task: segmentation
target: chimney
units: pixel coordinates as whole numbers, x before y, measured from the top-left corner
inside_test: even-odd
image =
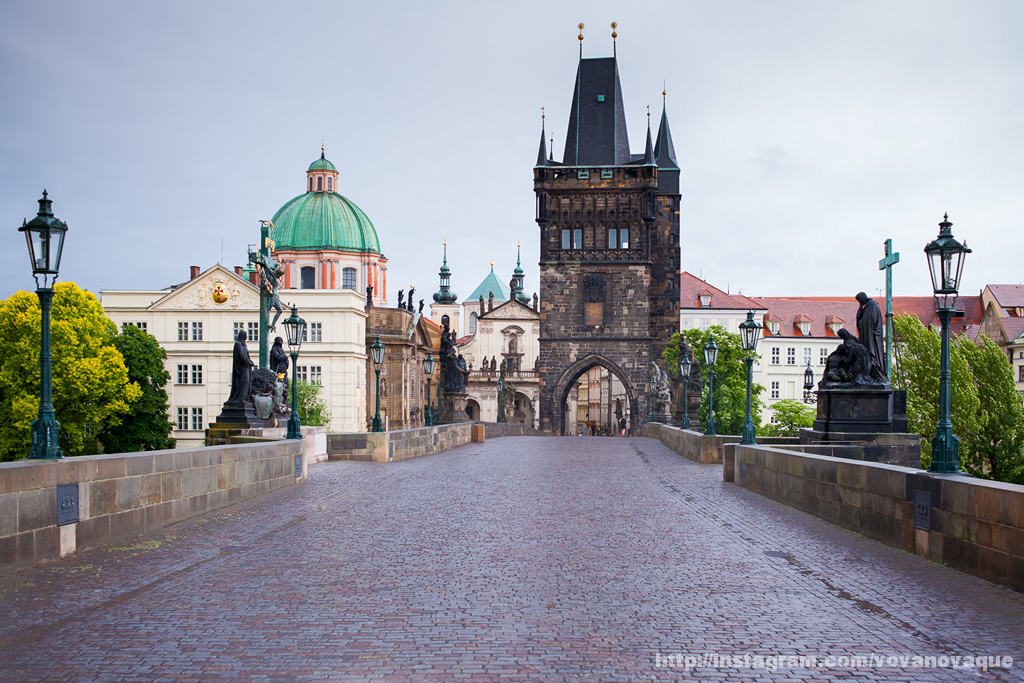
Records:
[[[234,273],[240,277],[244,277],[243,272],[243,267],[241,266],[236,266],[238,265],[234,266]]]
[[[194,280],[199,276],[200,272],[200,267],[196,265],[192,265],[190,268],[190,280]]]

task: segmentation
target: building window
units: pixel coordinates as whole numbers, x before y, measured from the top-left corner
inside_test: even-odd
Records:
[[[296,375],[297,381],[308,382],[308,370],[307,366],[296,366]]]
[[[577,228],[573,230],[573,249],[582,249],[583,245],[582,229]]]
[[[607,243],[609,249],[614,249],[618,248],[618,230],[614,228],[610,228],[607,232],[608,239]]]
[[[192,341],[203,341],[203,322],[191,322],[191,337]]]
[[[780,365],[780,347],[771,347],[771,365]]]
[[[620,249],[629,249],[629,228],[621,228],[619,232],[620,244]]]
[[[259,342],[260,330],[259,322],[247,322],[246,325],[247,337],[249,341]]]
[[[318,385],[322,385],[322,366],[309,366],[309,381],[314,384]]]
[[[571,249],[571,231],[568,229],[563,229],[561,232],[561,249]]]
[[[176,425],[178,430],[188,430],[188,408],[180,406],[176,408]]]
[[[804,365],[810,365],[812,358],[812,349],[809,347],[804,347],[804,353],[803,355]]]
[[[702,319],[701,322],[701,331],[705,331],[709,329],[711,325],[711,320],[709,319]]]
[[[188,323],[178,321],[178,328],[177,341],[188,341]]]
[[[191,416],[192,430],[197,431],[201,431],[204,429],[203,424],[203,407],[191,407]]]
[[[796,365],[796,350],[793,346],[787,349],[787,365]]]
[[[300,285],[302,289],[315,289],[315,267],[311,266],[305,266],[300,269],[300,277],[301,283]]]
[[[356,290],[356,269],[351,267],[345,267],[342,272],[342,289]]]
[[[771,381],[771,399],[780,399],[780,381]]]
[[[828,355],[829,357],[830,352],[828,348],[819,348],[819,365],[826,366]]]
[[[203,365],[191,365],[191,384],[203,384]]]
[[[320,192],[323,190],[323,178],[322,176],[318,176],[316,180],[317,180],[317,191]]]
[[[183,364],[179,364],[176,368],[176,384],[182,385],[188,383],[188,366]]]
[[[308,327],[310,340],[308,341],[315,342],[322,342],[322,322],[311,322]]]
[[[139,321],[135,322],[126,322],[122,324],[122,330],[126,327],[131,326],[138,328],[144,332],[148,332],[148,326],[147,322],[143,321]]]
[[[470,317],[470,328],[469,330],[470,334],[474,334],[477,329],[477,318],[478,316],[476,312],[471,312]]]
[[[313,187],[313,180],[311,176],[310,176],[308,180],[308,191],[312,193]]]
[[[328,176],[327,181],[327,188],[328,192],[332,192],[333,190],[333,178]]]
[[[1024,366],[1019,366],[1018,369],[1018,382],[1024,382]]]

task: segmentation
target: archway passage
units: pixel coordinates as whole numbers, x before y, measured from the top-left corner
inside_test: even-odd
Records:
[[[618,434],[620,430],[620,420],[625,416],[627,425],[631,425],[634,405],[631,394],[620,374],[607,364],[594,362],[567,379],[560,395],[562,422],[561,435],[599,435]]]
[[[481,419],[481,412],[479,403],[474,399],[468,399],[465,410],[471,420],[478,421]]]

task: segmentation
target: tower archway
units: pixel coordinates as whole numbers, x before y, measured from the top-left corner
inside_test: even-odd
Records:
[[[637,394],[627,375],[617,364],[601,354],[591,354],[578,360],[567,368],[556,383],[553,421],[561,435],[572,435],[596,433],[617,433],[619,416],[626,416],[628,424],[632,428],[637,412]]]

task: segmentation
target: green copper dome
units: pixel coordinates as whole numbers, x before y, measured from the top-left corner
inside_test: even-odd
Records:
[[[345,251],[381,253],[378,237],[371,221],[359,207],[345,197],[333,192],[317,192],[313,191],[295,197],[279,209],[273,217],[273,230],[271,234],[276,250],[310,250],[333,249]]]
[[[464,300],[467,302],[478,301],[481,295],[485,301],[489,299],[489,295],[493,292],[495,301],[499,301],[503,302],[508,300],[510,295],[510,291],[508,286],[499,280],[494,272],[492,263],[490,272],[485,278],[469,296]]]
[[[325,158],[323,151],[321,157],[315,160],[309,165],[308,171],[336,171],[334,164]]]

